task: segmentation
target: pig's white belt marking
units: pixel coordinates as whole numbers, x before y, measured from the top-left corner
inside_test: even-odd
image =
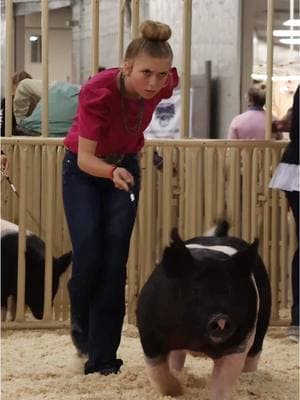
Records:
[[[8,221],[1,219],[1,238],[10,233],[18,233],[19,229],[19,226],[9,221]],[[26,234],[27,236],[32,235],[32,232],[28,230],[26,230]]]
[[[18,231],[18,226],[15,224],[11,222],[1,219],[1,231],[9,231],[13,232],[14,231]]]
[[[210,250],[215,251],[222,252],[230,256],[236,253],[237,253],[237,249],[233,248],[233,247],[218,245],[210,246],[206,246],[199,244],[187,244],[186,247],[190,249],[201,249],[201,248]]]
[[[257,321],[259,308],[260,306],[260,298],[258,289],[255,278],[253,273],[252,272],[251,276],[257,296],[257,314],[256,323]]]
[[[257,312],[254,326],[252,330],[247,337],[245,341],[246,345],[246,347],[245,351],[248,353],[254,342],[257,325],[259,309],[260,307],[260,298],[258,289],[255,278],[253,272],[251,275],[251,279],[253,283],[256,292],[257,298]]]

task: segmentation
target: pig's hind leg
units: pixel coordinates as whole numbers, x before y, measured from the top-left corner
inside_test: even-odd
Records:
[[[266,332],[267,327],[263,327],[263,330],[259,324],[256,328],[255,336],[254,341],[248,353],[244,363],[243,372],[255,372],[257,369],[262,349],[264,337]]]
[[[245,361],[243,369],[243,372],[254,372],[257,370],[258,364],[260,358],[261,352],[260,352],[253,356],[250,356],[248,355]]]
[[[224,356],[220,359],[214,360],[214,365],[211,382],[210,383],[210,400],[231,400],[233,386],[235,385],[242,371],[246,357],[246,353],[238,353]]]
[[[150,358],[145,356],[147,374],[150,380],[153,385],[162,395],[166,395],[174,397],[179,396],[183,393],[181,385],[178,379],[171,373],[167,357],[165,358]]]
[[[184,366],[185,361],[186,357],[186,351],[182,350],[174,350],[170,352],[168,356],[168,361],[169,367],[172,371],[172,369],[176,371],[181,371]]]
[[[210,387],[210,400],[231,400],[231,396],[233,387],[238,380],[240,375],[243,370],[245,363],[245,361],[249,351],[252,347],[254,340],[255,332],[251,332],[253,333],[247,338],[243,352],[230,354],[222,357],[218,359],[214,360],[214,365]]]
[[[270,296],[268,293],[263,296],[266,296],[266,299],[262,298],[261,304],[258,316],[254,341],[247,355],[244,366],[243,372],[254,372],[257,370],[258,364],[263,347],[263,343],[268,327],[270,315]]]
[[[259,257],[257,267],[255,273],[255,280],[259,294],[259,307],[257,320],[256,327],[255,337],[252,345],[247,355],[244,366],[243,372],[255,372],[257,369],[260,356],[263,347],[263,343],[269,324],[270,317],[271,311],[271,290],[268,276],[262,260]]]

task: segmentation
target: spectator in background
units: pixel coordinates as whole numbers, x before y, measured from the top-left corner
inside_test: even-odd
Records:
[[[30,115],[33,111],[37,104],[40,100],[42,95],[42,81],[37,79],[24,79],[18,86],[15,93],[13,104],[14,112],[17,124],[20,125],[21,121]]]
[[[77,109],[78,101],[78,97],[80,90],[80,85],[74,84],[67,82],[54,81],[49,87],[48,108],[48,135],[56,137],[65,136],[71,125]],[[24,79],[17,89],[15,94],[14,103],[14,112],[20,131],[18,134],[24,135],[35,136],[42,134],[42,81],[35,79]],[[106,68],[100,65],[97,72],[103,72]]]
[[[266,88],[265,84],[260,83],[252,86],[248,91],[247,97],[248,101],[248,110],[237,116],[233,119],[230,125],[227,137],[230,139],[265,139],[266,112],[265,112],[264,108],[266,97]],[[277,139],[281,139],[282,135],[279,131],[272,136]]]
[[[290,127],[290,141],[282,156],[281,161],[275,171],[269,186],[275,189],[280,189],[284,191],[295,220],[296,226],[296,233],[298,241],[298,246],[293,257],[292,264],[291,278],[292,280],[292,298],[293,302],[291,310],[291,324],[288,330],[288,336],[290,340],[298,342],[299,340],[299,202],[300,180],[299,151],[299,85],[294,96],[292,112],[288,113],[282,120],[277,122],[277,129],[285,131]]]
[[[58,137],[65,136],[73,121],[77,109],[80,86],[66,82],[55,81],[50,85],[48,95],[48,135]],[[42,102],[41,98],[42,92],[42,80],[30,79],[24,79],[17,88],[14,100],[14,111],[17,122],[23,135],[35,136],[42,134]]]
[[[13,100],[17,88],[20,82],[27,78],[29,80],[33,78],[30,74],[25,71],[21,71],[15,73],[12,78],[12,92]],[[5,136],[5,98],[4,96],[1,100],[1,136]],[[18,130],[16,121],[14,113],[12,113],[12,134],[15,134]]]

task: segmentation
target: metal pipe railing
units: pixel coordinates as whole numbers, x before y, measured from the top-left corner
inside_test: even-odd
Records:
[[[122,63],[124,54],[124,25],[125,5],[125,0],[119,0],[119,57],[118,55],[119,65],[123,64]]]
[[[93,75],[97,73],[99,65],[99,12],[100,8],[99,6],[100,4],[99,0],[92,0],[91,7],[92,16],[91,20],[92,24],[91,31],[91,75]]]
[[[267,87],[266,96],[266,120],[265,139],[271,139],[272,133],[272,87],[273,65],[273,36],[274,14],[274,0],[268,0],[267,29],[267,76],[266,83]]]
[[[20,157],[20,173],[19,206],[19,221],[18,256],[18,263],[17,298],[16,321],[23,321],[25,312],[25,279],[26,275],[25,268],[26,236],[26,219],[27,215],[26,211],[27,207],[26,202],[27,187],[26,182],[26,171],[27,153],[27,149],[26,145],[21,145],[19,153]]]
[[[191,37],[192,15],[192,0],[184,0],[183,23],[183,36],[182,40],[183,48],[183,58],[182,62],[181,83],[181,100],[182,106],[181,123],[181,127],[180,131],[181,137],[185,138],[189,137],[189,128],[190,122],[189,118],[190,110],[190,86],[191,64]]]
[[[48,120],[49,116],[48,109],[49,104],[48,100],[49,84],[49,36],[48,38],[49,30],[49,15],[48,0],[44,0],[41,5],[41,21],[42,43],[42,136],[47,137],[48,135]]]
[[[132,0],[131,2],[132,12],[131,31],[131,37],[132,39],[138,37],[139,33],[139,8],[140,4],[139,0]]]
[[[13,13],[13,2],[10,0],[6,0],[5,7],[6,35],[6,43],[5,54],[6,58],[5,67],[5,136],[12,136],[12,109],[13,105],[12,92],[12,86],[13,64],[13,38],[14,34]]]

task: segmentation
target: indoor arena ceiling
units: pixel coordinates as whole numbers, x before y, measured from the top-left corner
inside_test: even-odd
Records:
[[[267,0],[253,0],[255,4],[254,5],[254,30],[258,39],[263,41],[267,40],[266,36],[267,30]],[[274,30],[288,30],[289,28],[283,25],[283,22],[290,19],[290,8],[291,0],[274,0]],[[299,18],[299,0],[294,0],[294,18]],[[280,45],[278,38],[274,38],[274,43]]]

